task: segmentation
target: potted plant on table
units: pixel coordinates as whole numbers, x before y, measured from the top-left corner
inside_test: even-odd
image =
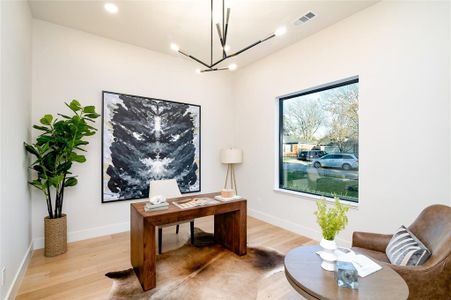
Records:
[[[65,188],[75,186],[78,182],[76,176],[70,172],[73,163],[85,163],[86,157],[81,153],[87,151],[82,147],[90,143],[84,138],[94,135],[97,129],[91,126],[100,115],[96,113],[94,106],[83,106],[76,100],[72,100],[67,106],[72,112],[72,116],[58,114],[62,119],[55,118],[50,114],[44,115],[40,120],[40,125],[33,125],[34,129],[41,131],[33,144],[24,143],[25,149],[37,159],[31,163],[30,168],[35,171],[36,177],[29,183],[43,192],[46,202],[48,216],[44,218],[45,230],[45,256],[54,256],[67,252],[67,217],[62,212]]]
[[[326,270],[333,271],[335,267],[336,256],[334,252],[337,248],[335,240],[336,235],[342,230],[344,229],[348,222],[346,214],[350,207],[342,204],[338,198],[335,198],[335,205],[327,210],[327,201],[324,199],[317,201],[317,210],[315,214],[317,218],[317,223],[321,226],[323,238],[320,243],[322,249],[320,255],[323,260],[321,267]]]

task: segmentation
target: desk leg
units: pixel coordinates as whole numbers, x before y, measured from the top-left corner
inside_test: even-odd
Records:
[[[214,216],[214,235],[216,242],[222,244],[223,246],[241,256],[247,254],[247,217],[246,206],[244,203],[239,210]]]
[[[155,230],[155,226],[148,222],[131,206],[131,229],[130,233],[131,245],[131,263],[143,289],[144,290],[148,290],[154,288],[156,285],[156,251]]]

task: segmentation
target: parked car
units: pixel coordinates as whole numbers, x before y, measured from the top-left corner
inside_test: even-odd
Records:
[[[311,150],[309,151],[300,151],[298,154],[298,160],[309,161],[319,158],[327,154],[325,151],[319,150]]]
[[[316,168],[326,167],[335,168],[340,168],[345,170],[358,169],[358,158],[354,154],[344,153],[334,153],[332,154],[328,154],[314,160],[312,164]]]

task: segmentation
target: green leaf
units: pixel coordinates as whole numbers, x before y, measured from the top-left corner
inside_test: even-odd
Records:
[[[49,142],[53,142],[55,139],[54,137],[45,135],[42,135],[40,136],[36,139],[39,145],[42,145]]]
[[[44,172],[44,168],[40,165],[35,165],[34,164],[33,169],[39,173],[43,173]]]
[[[54,176],[49,178],[49,183],[54,187],[58,187],[62,182],[64,178],[64,175],[62,174],[58,174],[60,175]]]
[[[74,177],[70,177],[66,179],[65,184],[64,182],[65,187],[75,186],[78,182],[78,180]]]
[[[72,121],[75,126],[79,126],[77,125],[79,124],[81,119],[80,118],[78,115],[74,115],[76,116],[73,116],[71,120],[72,120]]]
[[[72,111],[76,112],[80,110],[81,109],[81,105],[78,101],[74,99],[75,100],[72,100],[68,106]]]
[[[73,151],[70,155],[70,160],[73,161],[80,163],[82,163],[86,162],[86,157],[83,155],[79,155],[74,152]]]
[[[56,157],[58,153],[56,152],[59,150],[48,151],[42,158],[41,161],[41,165],[42,165],[48,170],[53,170],[55,166]],[[51,176],[50,174],[49,176]]]
[[[39,153],[45,153],[48,149],[49,151],[49,144],[47,143],[44,144],[38,147],[39,151],[41,152]]]
[[[44,115],[40,120],[41,124],[48,125],[50,125],[53,119],[53,116],[49,114]]]
[[[89,144],[89,142],[81,140],[78,140],[73,143],[78,146],[81,145],[85,145]]]
[[[83,108],[83,112],[86,113],[91,113],[96,114],[95,110],[95,106],[87,106]]]
[[[26,150],[26,151],[38,157],[40,157],[40,153],[39,152],[36,148],[29,144],[25,143],[24,142],[24,146]]]
[[[32,185],[40,190],[45,190],[46,188],[45,184],[44,184],[39,180],[34,180],[30,182],[27,182],[31,185]]]
[[[33,128],[38,130],[45,131],[49,131],[50,129],[44,126],[34,125],[33,124]]]
[[[71,168],[72,164],[71,160],[61,164],[57,167],[57,172],[60,172],[65,173]]]
[[[72,118],[68,116],[63,114],[58,113],[58,115],[66,119],[70,119]]]
[[[96,113],[89,113],[85,115],[87,118],[94,119],[99,117],[100,115]]]

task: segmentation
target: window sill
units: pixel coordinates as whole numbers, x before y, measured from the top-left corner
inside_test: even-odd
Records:
[[[328,202],[333,203],[335,202],[334,198],[323,196],[314,195],[306,193],[299,192],[283,189],[276,187],[274,189],[275,192],[284,193],[303,198],[309,200],[318,201],[316,200],[324,199]],[[359,203],[357,203],[345,200],[340,200],[341,203],[349,206],[354,209],[358,209],[359,205]]]

